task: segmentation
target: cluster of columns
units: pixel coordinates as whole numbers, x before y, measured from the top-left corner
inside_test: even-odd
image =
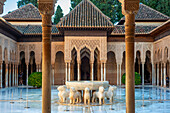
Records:
[[[121,79],[122,75],[121,72],[122,74],[121,68],[121,64],[123,63],[120,62],[118,63],[117,64],[117,85],[121,85]]]
[[[155,64],[155,68],[157,64],[157,72],[156,70],[155,74],[157,77],[157,81],[156,79],[157,83],[156,85],[159,86],[163,87],[167,87],[166,85],[167,83],[166,82],[166,78],[167,74],[166,76],[168,69],[167,71],[166,64],[167,63],[160,62],[159,64],[159,62]],[[170,86],[170,80],[169,82],[169,88]],[[170,72],[170,67],[169,69],[169,74]],[[161,82],[161,83],[160,84],[160,82]]]
[[[71,81],[71,62],[66,62],[65,65],[65,81]],[[106,62],[102,62],[101,65],[101,81],[106,81]],[[79,60],[77,60],[77,81],[80,81],[81,79],[81,61]],[[91,81],[94,81],[94,62],[91,61],[90,64],[90,73]]]
[[[5,67],[4,66],[3,68],[3,64],[4,63],[0,62],[0,88],[4,87],[3,86],[3,82],[5,83],[5,87],[19,86],[18,85],[18,65],[15,63],[6,63],[5,66]],[[5,72],[5,81],[3,81],[3,71],[4,68],[6,69],[5,70],[4,74]],[[12,81],[11,79],[12,77]]]

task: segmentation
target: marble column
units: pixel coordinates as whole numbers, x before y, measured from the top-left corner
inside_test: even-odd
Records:
[[[12,85],[13,86],[15,86],[15,76],[14,69],[15,71],[14,67],[15,69],[14,62],[13,64],[12,67],[13,65],[12,72],[13,72],[12,75],[13,80]]]
[[[94,63],[92,62],[90,63],[91,69],[91,81],[94,81]]]
[[[39,8],[38,6],[41,15],[42,17],[42,113],[51,113],[51,33],[52,25],[51,18],[54,12],[54,1],[50,1],[46,2],[42,0],[39,0],[39,4],[38,2]]]
[[[119,74],[119,64],[117,62],[117,85],[119,85],[119,77],[120,79]]]
[[[106,63],[104,63],[104,81],[106,81]]]
[[[144,85],[144,64],[146,63],[142,62],[142,85]]]
[[[27,80],[26,84],[28,87],[28,64],[26,64],[26,69],[27,73],[26,71],[27,75],[26,80]]]
[[[157,86],[159,86],[159,62],[157,65]]]
[[[5,87],[8,87],[8,63],[4,64],[6,65],[5,70]]]
[[[139,70],[138,72],[141,76],[140,67],[140,62],[138,62]]]
[[[1,62],[0,64],[0,88],[2,88],[2,71],[3,67],[1,66],[3,66]]]
[[[156,79],[155,72],[155,66],[153,62],[152,64],[152,85],[155,85],[155,77]]]
[[[11,86],[11,63],[9,63],[8,74],[9,80],[8,78],[9,86],[10,88]]]
[[[161,88],[163,85],[163,76],[162,65],[162,61],[161,63],[161,67],[160,65],[161,73]]]
[[[54,73],[55,69],[55,64],[52,64],[52,84],[54,87],[55,79]]]
[[[71,77],[70,74],[70,70],[71,66],[70,65],[70,61],[68,64],[68,80],[69,82]]]
[[[77,75],[78,73],[77,77],[78,75],[78,81],[80,81],[80,61],[78,61],[77,64]]]
[[[68,68],[67,64],[69,63],[65,63],[65,82],[69,81],[68,80],[68,73],[67,68],[68,70],[67,66]]]
[[[121,73],[121,63],[118,65],[120,65],[119,68],[120,66],[119,75],[120,79],[119,77],[120,83],[119,83],[121,86],[121,76],[122,78]]]
[[[164,75],[163,73],[164,77],[164,87],[166,87],[166,64],[165,62],[163,68],[164,66]]]
[[[36,66],[36,72],[38,72],[38,63]]]
[[[101,81],[103,81],[103,63],[101,63]]]

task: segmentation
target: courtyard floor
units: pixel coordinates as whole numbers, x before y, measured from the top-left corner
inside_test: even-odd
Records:
[[[42,98],[41,89],[30,89],[23,87],[14,87],[10,88],[0,89],[0,113],[41,113],[41,106]],[[136,113],[170,113],[170,89],[167,89],[154,86],[144,86],[146,87],[137,86],[135,89],[135,99]],[[51,92],[52,96],[51,102],[52,108],[52,113],[63,113],[67,112],[72,113],[126,113],[125,94],[125,88],[123,87],[118,87],[116,91],[117,95],[116,96],[113,104],[109,104],[109,101],[106,100],[106,104],[101,106],[96,105],[86,106],[82,105],[84,104],[72,105],[70,106],[69,104],[59,105],[58,102],[58,92],[56,88],[57,87],[53,87]],[[26,107],[31,107],[29,108],[24,108]],[[19,99],[22,98],[24,99]],[[10,103],[13,102],[15,103]]]

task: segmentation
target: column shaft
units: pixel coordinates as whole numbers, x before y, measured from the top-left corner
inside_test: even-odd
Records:
[[[9,87],[11,87],[11,62],[9,65],[8,76],[9,78],[8,79]]]
[[[6,64],[5,75],[5,79],[6,77],[5,82],[5,87],[8,87],[8,64]]]
[[[120,86],[121,84],[121,64],[119,64],[120,66],[120,72],[119,70],[120,74],[119,72],[120,80]]]
[[[106,63],[104,63],[104,81],[106,81]]]
[[[28,64],[26,64],[26,84],[28,87]]]
[[[166,87],[166,63],[164,63],[164,75],[163,73],[164,77],[164,87]]]
[[[155,74],[155,66],[152,62],[152,85],[155,85],[155,77],[156,79]]]
[[[77,72],[78,76],[77,74],[78,78],[78,81],[80,81],[80,64],[81,63],[77,62],[77,68],[78,72],[77,70],[78,74]]]
[[[163,74],[162,67],[162,62],[160,67],[161,69],[161,88],[163,85],[162,81],[163,83],[163,76],[162,78]]]
[[[14,67],[15,67],[13,63],[12,73],[13,71],[12,76],[13,79],[12,86],[16,85],[15,84],[15,78]]]
[[[157,86],[159,86],[159,62],[157,65]]]
[[[53,15],[49,14],[42,14],[42,113],[51,113],[51,26],[52,28],[51,17]]]
[[[117,85],[119,85],[119,64],[117,62]]]
[[[70,61],[68,64],[68,81],[70,81]]]
[[[68,80],[68,73],[67,68],[67,66],[68,68],[67,63],[65,63],[65,82],[69,81]]]
[[[135,90],[135,86],[134,82],[135,84],[134,68],[134,38],[135,34],[134,36],[135,30],[135,14],[131,13],[133,14],[126,14],[125,17],[125,36],[126,52],[126,113],[135,113],[135,93],[134,95]]]
[[[142,85],[144,85],[144,62],[142,62]]]
[[[101,63],[101,81],[103,81],[103,63]]]
[[[2,68],[2,63],[0,63],[0,88],[2,88],[2,72],[3,66]]]
[[[93,63],[91,63],[91,81],[94,81],[94,72],[93,67]]]
[[[36,72],[38,72],[38,63],[36,66]]]

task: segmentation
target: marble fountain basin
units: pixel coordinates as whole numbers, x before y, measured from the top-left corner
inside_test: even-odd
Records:
[[[100,86],[103,86],[105,88],[109,87],[109,82],[107,81],[68,81],[67,80],[66,85],[69,90],[72,86],[73,87],[77,90],[83,90],[87,87],[91,90],[98,90]]]

